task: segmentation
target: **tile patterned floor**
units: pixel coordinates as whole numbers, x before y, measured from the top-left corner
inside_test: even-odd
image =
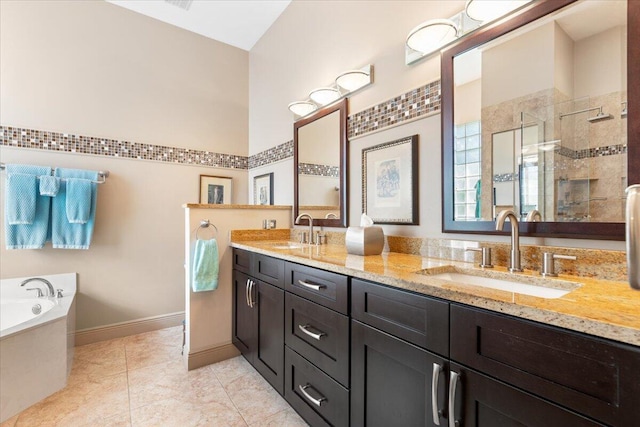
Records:
[[[183,365],[180,350],[182,339],[182,327],[175,327],[123,338],[76,347],[73,368],[66,387],[1,424],[0,427],[122,427],[152,427],[241,426],[248,427],[260,426],[295,427],[307,425],[286,402],[241,356],[187,372]]]

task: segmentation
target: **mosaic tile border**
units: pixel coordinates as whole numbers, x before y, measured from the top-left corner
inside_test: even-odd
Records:
[[[308,175],[328,177],[337,178],[339,177],[339,166],[334,166],[317,164],[305,163],[299,163],[299,173],[303,175]]]
[[[267,165],[293,156],[294,152],[293,140],[289,140],[289,141],[254,155],[250,156],[248,161],[249,169],[251,169]]]
[[[504,174],[495,174],[493,177],[493,182],[510,182],[515,181],[519,179],[519,174],[515,173],[506,173]]]
[[[623,154],[627,154],[627,144],[616,144],[612,145],[579,150],[575,150],[565,147],[561,147],[558,151],[559,155],[573,159],[579,159],[601,157]]]
[[[165,162],[234,169],[248,169],[248,157],[207,151],[132,142],[128,141],[94,137],[73,134],[4,126],[0,126],[0,145],[10,147],[38,149],[71,153],[86,154]]]

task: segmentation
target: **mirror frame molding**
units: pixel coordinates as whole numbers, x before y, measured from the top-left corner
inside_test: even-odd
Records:
[[[340,218],[336,219],[316,218],[313,219],[313,224],[318,226],[337,227],[348,227],[348,199],[347,195],[348,175],[347,167],[348,161],[347,138],[347,98],[343,98],[342,100],[321,109],[315,113],[300,120],[294,122],[294,202],[293,220],[299,215],[299,194],[298,163],[299,151],[298,129],[308,124],[337,111],[340,111],[340,150],[340,172],[339,176],[340,184],[339,200],[340,204]],[[299,225],[308,225],[308,219],[302,219]]]
[[[454,123],[454,101],[453,60],[457,55],[495,39],[573,3],[578,0],[543,0],[526,6],[507,19],[479,29],[460,40],[441,52],[441,88],[442,162],[442,233],[483,234],[505,234],[495,230],[495,221],[454,221],[453,137]],[[521,235],[540,237],[573,238],[607,240],[625,240],[625,222],[519,222],[519,230]],[[640,0],[627,0],[627,99],[640,100],[640,45],[635,41],[640,40]],[[627,126],[627,185],[640,183],[640,114],[636,113],[637,104],[632,103],[628,105]]]

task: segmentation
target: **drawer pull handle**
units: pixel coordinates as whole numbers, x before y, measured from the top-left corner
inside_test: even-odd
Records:
[[[324,285],[320,285],[312,283],[302,280],[298,280],[298,283],[303,286],[317,291],[321,290],[321,289],[327,287]]]
[[[456,373],[452,369],[450,373],[449,396],[448,409],[449,423],[449,427],[456,427],[460,425],[460,421],[455,419],[455,403],[460,374]]]
[[[254,296],[255,290],[254,292],[255,286],[255,281],[251,280],[250,279],[249,296],[249,300],[250,304],[248,305],[252,308],[253,308],[255,304]]]
[[[247,306],[249,306],[250,308],[249,294],[250,280],[251,279],[247,278],[245,290],[245,297]]]
[[[322,403],[323,402],[327,400],[325,397],[321,397],[318,399],[313,398],[305,389],[312,388],[310,384],[307,383],[305,386],[299,385],[299,389],[304,396],[310,401],[314,404],[319,407],[321,407]]]
[[[432,384],[432,388],[431,392],[432,396],[432,411],[433,421],[435,425],[440,425],[439,417],[441,413],[438,408],[438,386],[440,374],[443,370],[442,366],[436,363],[433,363]]]
[[[310,332],[307,328],[311,325],[306,324],[308,325],[298,325],[299,329],[304,333],[309,336],[319,341],[321,340],[322,336],[323,336],[327,335],[323,332],[317,333]]]

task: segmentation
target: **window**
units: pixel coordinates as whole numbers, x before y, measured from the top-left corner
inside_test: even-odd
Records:
[[[455,207],[454,220],[476,220],[481,218],[480,200],[481,200],[480,184],[481,174],[481,142],[480,121],[475,121],[455,126],[454,163],[455,195],[455,199],[454,203]]]

